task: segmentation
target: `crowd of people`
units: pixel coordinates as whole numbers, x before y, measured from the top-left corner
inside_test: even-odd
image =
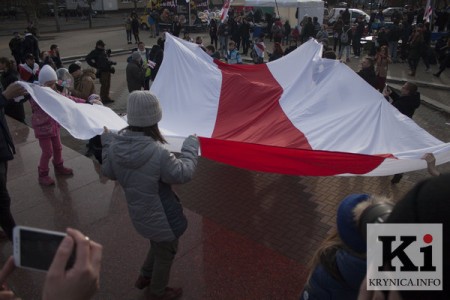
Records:
[[[362,15],[352,21],[348,8],[339,12],[339,18],[329,27],[327,23],[320,24],[317,16],[304,16],[298,25],[291,25],[288,20],[282,20],[274,14],[267,13],[263,14],[259,9],[247,9],[237,12],[230,8],[228,15],[223,22],[215,18],[208,19],[208,25],[209,43],[202,43],[203,48],[214,46],[210,50],[216,57],[228,62],[229,52],[236,52],[243,56],[250,55],[254,63],[260,63],[266,61],[272,61],[292,51],[298,46],[312,38],[324,44],[324,52],[328,52],[325,57],[336,57],[344,62],[350,62],[352,57],[358,59],[362,57],[363,47],[368,51],[368,55],[373,59],[377,78],[375,86],[378,90],[382,91],[389,67],[391,63],[408,62],[409,76],[415,76],[419,62],[422,58],[427,73],[430,71],[430,65],[438,62],[439,70],[432,75],[439,77],[450,64],[450,39],[444,35],[437,43],[434,50],[431,45],[431,29],[435,26],[441,31],[446,30],[445,15],[439,14],[433,25],[423,19],[423,8],[417,9],[411,7],[403,12],[396,10],[389,21],[383,15],[381,9],[372,13],[368,23]],[[157,25],[164,16],[170,26],[167,30],[173,35],[193,42],[189,29],[185,27],[186,20],[181,20],[183,16],[174,14],[165,9],[160,13],[153,9],[149,15],[150,37],[157,37],[162,32]],[[138,23],[136,15],[131,14],[126,20],[127,41],[131,44],[131,34],[139,31],[138,26],[131,27],[132,21]],[[274,43],[274,49],[267,49],[264,43],[265,39]],[[373,36],[373,42],[366,43],[360,39],[368,35]],[[231,59],[232,64],[240,60]],[[229,50],[231,40],[233,49]],[[140,41],[135,39],[136,45]]]
[[[374,38],[370,44],[369,55],[376,56],[383,46],[387,46],[387,51],[383,49],[385,58],[383,70],[391,63],[407,62],[409,70],[408,75],[415,77],[417,68],[421,58],[424,64],[426,72],[430,72],[430,64],[439,63],[439,72],[434,74],[437,78],[449,64],[448,35],[444,35],[436,42],[436,46],[432,49],[432,32],[433,28],[437,28],[439,32],[443,32],[448,25],[443,16],[434,19],[434,23],[430,24],[429,19],[424,19],[424,14],[423,7],[415,10],[411,7],[403,12],[399,10],[395,10],[388,23],[384,17],[381,9],[377,12],[372,13],[368,23],[362,16],[359,16],[352,25],[348,9],[342,12],[333,26],[333,37],[334,41],[333,50],[339,53],[338,57],[343,59],[342,54],[344,48],[351,44],[353,48],[353,58],[359,58],[361,54],[361,39],[364,35],[368,35]],[[350,53],[346,52],[345,61],[350,61]],[[347,31],[351,36],[347,37]]]

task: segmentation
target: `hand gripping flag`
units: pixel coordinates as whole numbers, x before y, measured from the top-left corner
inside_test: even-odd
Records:
[[[316,176],[351,175],[382,176],[426,168],[426,162],[420,158],[426,153],[434,153],[438,164],[450,161],[450,144],[438,140],[392,106],[384,97],[344,64],[338,61],[321,58],[322,45],[312,39],[287,56],[267,64],[253,65],[229,65],[213,59],[196,45],[171,36],[167,35],[164,59],[156,79],[150,90],[161,100],[163,116],[160,126],[171,144],[170,149],[178,152],[182,140],[190,134],[196,133],[201,141],[201,156],[241,168],[274,173]]]

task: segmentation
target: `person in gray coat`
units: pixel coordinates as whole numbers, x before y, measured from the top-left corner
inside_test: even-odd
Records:
[[[177,251],[179,238],[187,228],[187,219],[183,213],[183,209],[179,199],[172,189],[171,185],[188,182],[192,179],[197,165],[199,144],[197,137],[191,134],[182,144],[181,155],[177,158],[162,145],[167,142],[159,131],[158,124],[162,117],[162,113],[158,99],[150,91],[134,91],[129,96],[127,106],[127,117],[129,126],[115,134],[110,132],[106,128],[102,136],[103,151],[102,155],[103,159],[102,171],[105,176],[120,183],[124,190],[130,217],[135,228],[139,234],[150,240],[151,247],[148,253],[135,286],[140,289],[150,286],[151,299],[175,299],[182,294],[182,288],[171,288],[167,287],[172,263]]]
[[[126,69],[126,77],[128,89],[130,93],[136,90],[140,90],[144,87],[145,71],[142,66],[143,62],[140,53],[136,51],[131,54],[131,59],[128,63]]]

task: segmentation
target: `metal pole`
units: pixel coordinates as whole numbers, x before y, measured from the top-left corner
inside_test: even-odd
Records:
[[[190,27],[191,25],[191,8],[190,1],[188,1],[188,14],[189,21],[188,23]]]
[[[278,5],[277,0],[275,0],[276,8],[278,17],[280,17],[281,19],[281,17],[279,13]]]

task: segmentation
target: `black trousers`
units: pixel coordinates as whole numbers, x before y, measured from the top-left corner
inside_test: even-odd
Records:
[[[10,208],[11,201],[7,189],[7,161],[0,161],[0,225],[7,236],[12,242],[12,233],[15,226],[15,222],[12,216]]]

